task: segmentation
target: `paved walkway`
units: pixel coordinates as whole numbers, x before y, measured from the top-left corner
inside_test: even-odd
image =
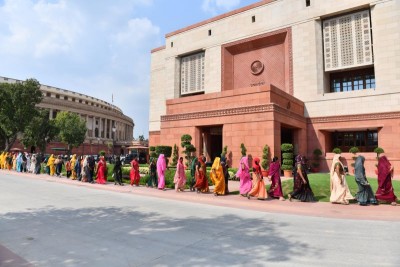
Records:
[[[114,183],[107,183],[106,185],[85,183],[70,179],[53,177],[43,174],[37,175],[0,170],[4,174],[9,174],[14,176],[66,184],[73,186],[82,186],[96,190],[103,190],[161,198],[189,202],[242,209],[276,213],[280,213],[333,218],[367,220],[400,221],[400,206],[383,205],[362,207],[356,204],[344,205],[333,204],[324,202],[309,203],[282,201],[271,199],[261,201],[254,198],[250,200],[239,195],[215,196],[211,193],[207,194],[199,194],[187,191],[178,193],[171,189],[163,191],[143,186],[137,187],[133,187],[129,185],[121,186],[114,185]],[[239,182],[235,181],[229,181],[229,187],[231,191],[238,190]]]

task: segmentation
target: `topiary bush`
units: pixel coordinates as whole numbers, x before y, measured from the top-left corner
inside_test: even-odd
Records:
[[[377,155],[378,158],[380,154],[383,153],[384,153],[384,149],[380,147],[376,147],[374,150],[374,151]]]
[[[269,152],[269,146],[267,145],[265,145],[263,149],[263,153],[262,158],[261,166],[264,170],[268,170],[269,168],[269,162],[268,158]]]
[[[341,154],[342,153],[341,149],[336,147],[337,148],[335,148],[331,151],[336,154]]]
[[[288,143],[284,143],[281,145],[282,157],[283,160],[281,168],[283,170],[292,170],[293,166],[293,145]]]
[[[242,157],[245,157],[247,153],[247,150],[244,144],[242,142],[241,145],[240,145]]]

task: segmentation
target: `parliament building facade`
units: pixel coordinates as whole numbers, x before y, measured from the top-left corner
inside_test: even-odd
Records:
[[[239,144],[244,143],[249,155],[261,157],[264,145],[270,146],[270,156],[281,155],[281,143],[293,143],[295,155],[299,153],[312,159],[314,149],[322,150],[321,171],[327,171],[333,156],[332,149],[341,148],[343,158],[350,167],[353,155],[347,151],[355,145],[366,158],[367,174],[373,174],[377,162],[374,148],[382,147],[395,168],[395,174],[400,174],[400,86],[400,19],[400,1],[396,0],[264,0],[170,33],[165,36],[165,46],[153,49],[151,54],[150,117],[150,146],[180,144],[180,137],[184,134],[190,134],[199,153],[204,153],[210,161],[220,154],[225,145],[231,153],[233,166],[237,167],[241,156]]]

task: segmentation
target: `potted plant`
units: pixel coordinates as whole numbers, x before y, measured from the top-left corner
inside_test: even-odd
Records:
[[[335,148],[331,151],[336,154],[341,154],[342,153],[341,149],[336,147],[337,148]]]
[[[261,166],[263,170],[262,169],[262,173],[263,177],[268,177],[269,169],[269,163],[268,159],[269,149],[268,145],[265,145],[263,149],[262,159]]]
[[[281,145],[282,157],[283,160],[281,168],[283,170],[285,178],[286,177],[292,177],[293,161],[293,145],[289,143],[284,143]]]
[[[382,148],[378,147],[377,146],[374,150],[374,151],[377,155],[376,157],[377,161],[379,161],[379,157],[381,153],[384,153],[384,150]],[[375,170],[375,174],[378,175],[378,170],[377,166],[378,168],[378,163],[375,164],[376,169]]]
[[[359,151],[358,147],[352,147],[348,150],[350,151],[348,152],[353,154],[352,160],[353,159],[354,162],[352,163],[351,164],[353,173],[353,175],[355,171],[354,171],[355,161],[357,157],[357,155],[356,155]]]
[[[317,172],[319,172],[320,160],[320,156],[322,155],[322,151],[318,148],[316,148],[315,150],[314,148],[313,154],[313,158],[312,167],[313,167],[312,171],[316,173]]]

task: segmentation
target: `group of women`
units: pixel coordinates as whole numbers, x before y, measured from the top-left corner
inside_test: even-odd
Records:
[[[330,202],[347,205],[353,200],[364,206],[370,204],[376,205],[380,202],[386,202],[396,206],[397,197],[394,193],[392,184],[393,174],[393,167],[385,155],[381,154],[378,163],[378,188],[375,195],[366,177],[364,165],[365,159],[361,154],[355,161],[355,180],[358,186],[358,191],[354,197],[351,193],[346,180],[346,172],[338,154],[333,157],[330,173]],[[280,174],[281,170],[278,158],[274,157],[270,165],[267,179],[272,183],[267,191],[261,168],[259,158],[241,157],[240,165],[236,175],[240,180],[239,192],[241,196],[263,200],[270,198],[285,200],[282,189]],[[93,158],[87,156],[78,158],[74,155],[65,164],[67,178],[76,179],[86,182],[93,182],[95,175],[97,184],[105,184],[107,180],[107,165],[105,160],[102,156],[96,166]],[[311,188],[308,178],[305,157],[298,155],[295,159],[295,166],[293,172],[293,191],[288,194],[288,200],[293,201],[312,202],[317,201]],[[23,171],[37,173],[37,165],[40,169],[41,158],[34,155],[27,155],[20,153],[10,153],[2,152],[0,156],[0,169]],[[214,186],[213,194],[217,196],[229,194],[228,185],[229,174],[227,160],[217,157],[213,162],[210,173],[210,179]],[[190,190],[199,193],[206,193],[210,192],[207,173],[205,156],[200,156],[192,161],[190,168],[191,173]],[[149,177],[146,186],[165,190],[165,175],[167,168],[165,156],[161,154],[157,160],[151,159],[149,167]],[[174,178],[176,192],[183,192],[187,183],[183,158],[179,157]],[[60,176],[64,162],[61,157],[51,156],[45,161],[48,174]],[[132,159],[130,173],[131,185],[139,186],[140,178],[138,159]],[[113,175],[116,184],[123,185],[122,180],[121,160],[117,157]],[[250,167],[252,166],[252,173]]]
[[[359,155],[355,161],[355,180],[358,186],[358,191],[354,197],[351,193],[346,180],[346,175],[343,164],[340,160],[340,155],[335,155],[332,161],[330,176],[330,202],[332,203],[348,205],[352,200],[356,201],[362,206],[370,204],[377,205],[378,201],[385,202],[396,205],[397,198],[394,192],[391,180],[393,177],[393,167],[390,163],[385,155],[381,155],[378,162],[378,188],[375,194],[374,194],[365,174],[364,157]],[[268,178],[271,182],[270,190],[267,190],[262,173],[259,158],[242,157],[239,168],[236,175],[240,180],[240,184],[239,191],[240,195],[250,199],[253,197],[263,201],[269,197],[278,199],[284,201],[280,175],[281,170],[278,158],[274,157],[270,165]],[[307,174],[306,159],[301,154],[295,157],[295,165],[293,173],[293,191],[288,194],[289,201],[313,202],[317,201],[311,188]],[[229,174],[227,168],[226,159],[217,157],[213,162],[210,173],[210,179],[214,185],[214,195],[216,196],[229,194],[228,183]],[[205,160],[205,156],[201,156],[192,161],[191,170],[193,182],[190,182],[190,189],[199,193],[206,193],[210,191],[207,176]],[[174,180],[176,192],[184,191],[186,180],[185,169],[183,163],[183,158],[180,158],[178,163]],[[166,168],[165,159],[164,155],[161,155],[157,162],[157,171],[160,178],[158,188],[163,190],[165,186],[165,180],[164,176]],[[154,171],[149,172],[155,181],[156,171],[154,166]],[[250,163],[252,164],[253,172],[250,171]]]

